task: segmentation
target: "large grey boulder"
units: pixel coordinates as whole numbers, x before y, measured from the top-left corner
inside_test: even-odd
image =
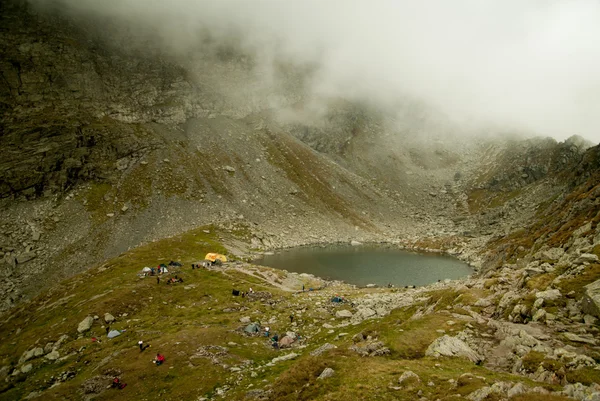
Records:
[[[31,364],[27,364],[23,366],[22,365],[21,369],[20,369],[22,373],[26,373],[30,372],[33,368],[33,365]]]
[[[94,321],[93,317],[89,316],[86,317],[86,318],[79,323],[77,330],[80,333],[86,332],[86,331],[90,330],[91,327]]]
[[[558,289],[551,289],[546,291],[536,292],[536,295],[535,293],[536,298],[540,298],[546,301],[559,299],[562,295]]]
[[[597,255],[589,253],[583,253],[576,259],[575,263],[578,264],[589,263],[593,263],[598,262],[599,259]]]
[[[582,309],[584,313],[600,318],[600,279],[592,283],[585,286],[585,290],[584,295],[582,301]]]
[[[542,260],[547,260],[556,261],[560,259],[564,254],[565,253],[564,249],[560,248],[551,248],[541,252],[541,256],[540,254]]]
[[[425,354],[428,356],[432,356],[437,357],[441,356],[456,357],[460,357],[468,359],[473,362],[477,363],[483,360],[483,357],[478,354],[473,350],[463,341],[456,337],[452,337],[445,335],[435,340],[427,349]]]
[[[60,356],[59,352],[57,350],[53,350],[44,357],[52,361],[57,360]]]
[[[313,356],[318,356],[330,349],[333,349],[338,348],[334,345],[329,343],[326,343],[314,350],[309,354]]]
[[[35,349],[31,349],[24,352],[19,360],[19,364],[21,364],[35,357],[34,356]]]
[[[105,313],[104,317],[104,321],[108,324],[110,324],[114,322],[115,321],[115,317],[111,314],[109,313]]]
[[[273,358],[271,362],[273,364],[280,362],[286,361],[294,359],[299,355],[293,352],[288,354],[280,356],[280,357]]]
[[[340,310],[336,312],[336,318],[351,318],[353,315],[351,311],[345,310]]]
[[[325,379],[334,376],[335,372],[333,369],[328,367],[329,368],[325,368],[322,373],[321,373],[317,379]]]

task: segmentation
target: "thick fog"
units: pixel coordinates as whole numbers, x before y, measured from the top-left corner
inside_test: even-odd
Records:
[[[521,130],[563,139],[576,133],[596,143],[600,140],[600,0],[501,0],[414,1],[394,0],[126,0],[29,0],[39,4],[57,3],[68,12],[89,12],[122,21],[140,29],[157,33],[165,47],[181,53],[195,46],[201,31],[208,31],[216,38],[238,35],[243,46],[265,65],[276,59],[317,67],[310,89],[317,95],[367,99],[388,106],[406,96],[431,105],[458,122],[489,122],[495,126]]]

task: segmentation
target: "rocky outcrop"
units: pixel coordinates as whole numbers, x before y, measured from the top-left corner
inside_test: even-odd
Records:
[[[469,347],[465,342],[458,338],[445,335],[432,342],[427,349],[425,354],[428,356],[438,357],[442,356],[453,357],[458,357],[465,358],[475,363],[480,363],[484,358],[478,354]]]

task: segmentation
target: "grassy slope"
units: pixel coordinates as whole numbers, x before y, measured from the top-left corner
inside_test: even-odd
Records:
[[[32,391],[43,391],[44,399],[83,399],[83,382],[112,368],[120,369],[122,380],[129,385],[122,391],[109,389],[96,396],[97,400],[163,399],[180,400],[214,395],[215,389],[225,384],[239,383],[226,395],[230,399],[243,399],[249,389],[270,388],[276,400],[400,399],[413,400],[420,389],[428,396],[443,399],[453,394],[467,394],[477,388],[498,380],[524,381],[516,376],[497,373],[458,359],[432,359],[423,355],[430,342],[442,334],[435,330],[443,329],[450,333],[460,331],[465,324],[448,325],[450,305],[462,294],[461,300],[476,300],[485,290],[444,291],[432,292],[423,307],[434,307],[434,313],[420,318],[410,318],[419,305],[397,310],[385,318],[338,329],[332,333],[320,327],[332,317],[315,307],[315,295],[327,298],[327,294],[312,293],[294,294],[282,292],[249,275],[230,269],[224,271],[190,270],[189,264],[200,259],[209,251],[225,251],[213,227],[205,227],[174,238],[167,239],[132,250],[101,266],[63,282],[13,313],[0,326],[0,357],[3,365],[15,364],[24,351],[56,340],[64,333],[70,337],[61,349],[61,357],[72,352],[72,356],[62,361],[51,363],[41,358],[32,359],[33,369],[27,376],[21,375],[2,389],[0,400],[22,399]],[[262,365],[280,353],[270,348],[265,337],[245,337],[235,331],[240,325],[239,318],[246,315],[263,322],[275,316],[272,331],[281,333],[289,329],[288,313],[302,309],[307,310],[298,320],[300,333],[308,339],[308,346],[296,360],[256,369],[253,378],[245,367],[241,373],[231,373],[229,366],[242,367],[247,362],[254,366]],[[136,273],[144,266],[152,266],[174,259],[184,262],[180,272],[186,283],[173,286],[157,285],[154,278],[137,278]],[[348,349],[358,331],[378,336],[391,349],[391,355],[386,357],[362,358]],[[249,285],[258,291],[267,290],[273,294],[273,305],[230,296],[232,288],[246,289]],[[217,365],[205,357],[189,358],[205,345],[227,346],[228,353],[218,357]],[[118,318],[111,328],[126,330],[120,337],[108,340],[100,322],[107,311]],[[405,370],[411,370],[421,376],[422,381],[401,390],[396,389],[398,376]],[[77,324],[88,315],[101,317],[87,334],[77,337]],[[50,389],[51,377],[66,371],[77,372],[74,378]],[[339,347],[319,357],[311,357],[308,352],[326,342]],[[467,371],[484,378],[457,386],[448,380],[456,380]],[[316,379],[325,366],[334,367],[337,375],[326,381]],[[159,368],[150,362],[156,351],[166,354],[167,362]],[[140,338],[153,346],[142,354],[136,344]],[[364,290],[353,290],[343,287],[344,293],[352,298]],[[100,343],[90,341],[92,337],[101,338]],[[458,308],[453,313],[466,313]],[[226,308],[237,309],[226,313]]]

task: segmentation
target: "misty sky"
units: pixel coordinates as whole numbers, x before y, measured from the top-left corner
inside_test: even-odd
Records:
[[[577,134],[600,143],[600,0],[498,0],[414,1],[392,0],[124,0],[57,0],[65,7],[88,11],[143,26],[159,33],[165,45],[181,50],[194,45],[199,29],[208,29],[216,36],[224,36],[234,31],[242,35],[244,45],[265,63],[281,58],[300,63],[313,63],[320,66],[312,87],[315,94],[368,99],[388,104],[401,96],[409,96],[433,105],[457,121],[490,121],[496,125],[527,130],[561,139]],[[52,0],[30,0],[39,3],[46,3]]]

